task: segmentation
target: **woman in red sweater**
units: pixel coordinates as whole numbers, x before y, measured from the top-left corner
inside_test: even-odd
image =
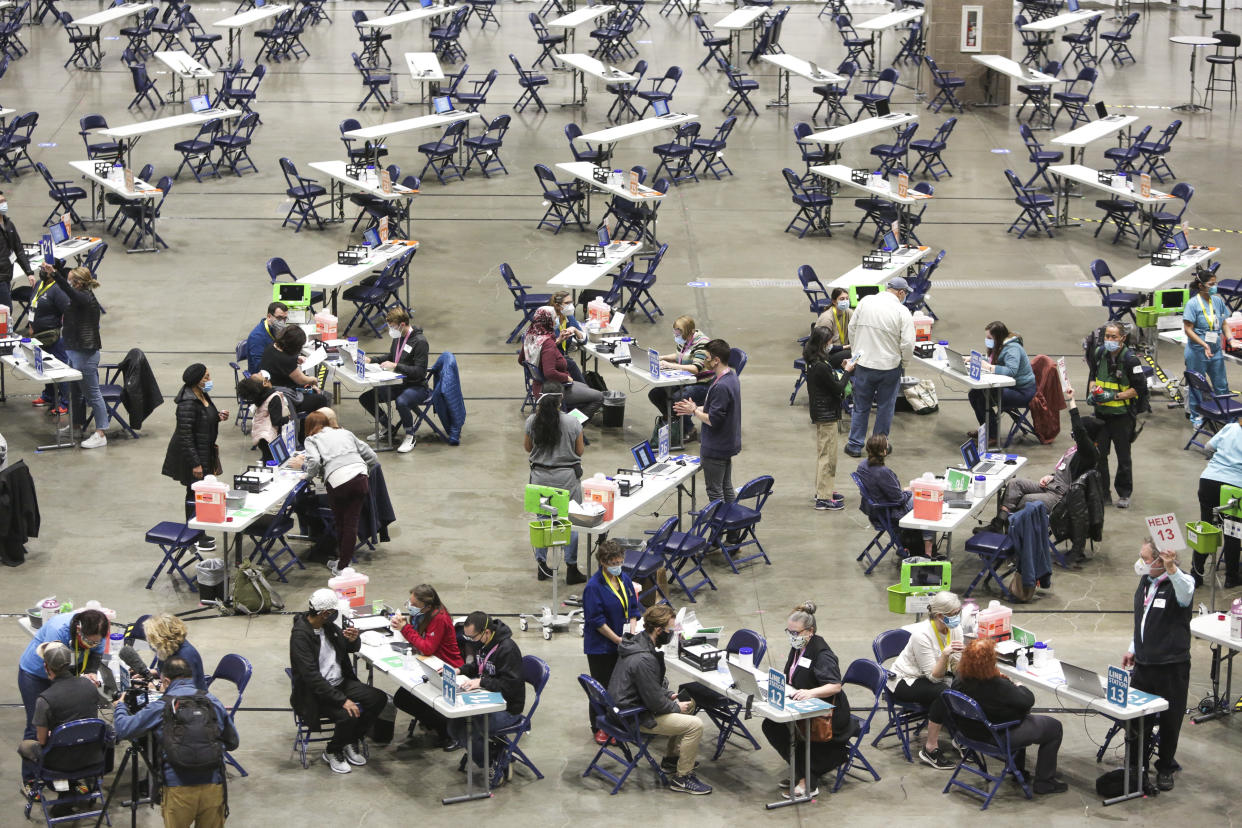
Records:
[[[566,411],[577,409],[590,418],[603,406],[603,393],[581,382],[574,381],[568,372],[568,363],[564,353],[558,346],[559,341],[572,335],[572,329],[566,329],[559,338],[555,331],[556,313],[552,307],[546,305],[536,310],[524,337],[519,359],[531,367],[535,376],[531,391],[537,399],[542,392],[543,381],[560,383],[563,387],[563,396]]]
[[[454,668],[461,668],[464,662],[459,650],[452,617],[441,601],[437,591],[429,584],[421,584],[411,589],[409,601],[410,616],[394,615],[390,623],[411,645],[418,654],[435,657]],[[447,720],[430,706],[405,689],[401,689],[393,697],[394,706],[410,715],[426,729],[436,735],[436,746],[448,750],[456,747],[447,730]]]

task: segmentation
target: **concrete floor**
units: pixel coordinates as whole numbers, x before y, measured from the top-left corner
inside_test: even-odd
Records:
[[[347,55],[357,47],[346,4],[304,38],[314,57],[294,65],[272,65],[257,106],[264,118],[253,152],[260,174],[198,184],[183,176],[165,205],[161,231],[173,249],[153,256],[126,256],[115,241],[102,268],[103,338],[110,361],[135,346],[145,350],[170,401],[150,418],[139,441],[114,438],[103,451],[33,454],[49,436],[43,415],[28,404],[39,388],[11,378],[0,421],[12,455],[30,463],[42,495],[44,528],[24,567],[7,575],[2,609],[13,614],[51,592],[79,603],[95,597],[129,620],[144,612],[191,610],[195,599],[163,578],[151,592],[142,588],[155,560],[142,531],[180,513],[181,487],[158,474],[172,425],[172,397],[185,364],[206,361],[225,401],[234,343],[258,320],[269,295],[264,260],[282,255],[298,274],[320,267],[350,238],[342,227],[296,235],[278,225],[287,207],[276,159],[285,154],[300,164],[342,156],[336,128],[361,96]],[[733,629],[745,625],[769,635],[780,657],[784,613],[806,598],[819,602],[822,631],[843,662],[869,656],[872,637],[904,620],[886,612],[885,589],[897,576],[888,564],[865,577],[853,558],[869,536],[842,456],[840,484],[850,508],[839,514],[812,511],[813,438],[803,396],[790,408],[791,364],[809,318],[794,270],[810,262],[826,281],[855,264],[868,245],[846,233],[802,240],[780,233],[792,211],[780,168],[801,166],[789,133],[811,106],[741,118],[726,156],[737,176],[679,187],[664,206],[659,231],[670,244],[657,294],[668,315],[657,325],[633,324],[641,343],[666,347],[670,319],[689,312],[707,332],[746,349],[744,452],[736,459],[735,482],[770,473],[777,483],[761,532],[774,562],[730,577],[716,564],[719,588],[697,605],[700,616]],[[541,207],[531,165],[568,159],[562,128],[571,120],[599,129],[608,100],[594,85],[588,109],[517,115],[503,153],[511,175],[424,186],[415,208],[414,306],[433,349],[458,355],[469,413],[460,448],[426,438],[410,456],[385,455],[384,464],[399,519],[392,538],[363,569],[372,577],[370,595],[396,602],[417,582],[433,582],[454,612],[521,613],[548,601],[548,585],[535,582],[519,500],[527,469],[521,445],[521,374],[503,337],[515,321],[496,269],[505,260],[535,289],[569,261],[586,236],[535,230]],[[766,814],[783,762],[769,747],[756,754],[734,746],[700,771],[717,793],[694,801],[655,790],[650,774],[639,773],[616,798],[581,772],[594,748],[581,725],[583,697],[574,677],[587,667],[575,634],[545,641],[534,631],[516,636],[523,649],[549,661],[553,677],[526,748],[546,776],[541,783],[522,773],[491,802],[462,806],[441,816],[544,826],[616,815],[718,826],[755,818],[782,824],[842,817],[854,825],[935,814],[947,821],[979,821],[978,804],[962,795],[941,796],[945,775],[902,761],[894,747],[867,750],[883,781],[849,783],[829,801]],[[1022,242],[1003,233],[1016,211],[1001,170],[1028,168],[1011,110],[1002,107],[963,115],[946,158],[955,175],[939,184],[920,233],[925,243],[949,250],[931,300],[941,318],[935,333],[964,348],[980,341],[983,324],[998,317],[1023,334],[1030,353],[1069,355],[1075,381],[1085,379],[1078,340],[1103,319],[1086,266],[1102,255],[1119,275],[1138,265],[1133,252],[1091,239],[1092,225]],[[455,758],[406,746],[375,750],[369,766],[341,779],[318,763],[305,772],[288,756],[291,728],[284,677],[289,617],[194,619],[190,630],[209,667],[228,651],[244,653],[256,669],[239,722],[249,778],[229,784],[234,824],[253,826],[288,817],[340,825],[394,825],[414,808],[440,816],[438,798],[458,784]],[[1130,635],[1131,566],[1146,515],[1175,510],[1182,521],[1196,517],[1195,482],[1205,458],[1183,450],[1186,422],[1159,397],[1137,448],[1134,509],[1108,513],[1105,539],[1083,572],[1056,572],[1053,587],[1018,613],[1064,657],[1102,669],[1120,658]],[[1242,755],[1242,737],[1231,721],[1185,727],[1176,792],[1102,811],[1094,794],[1095,752],[1109,722],[1066,714],[1060,767],[1072,790],[1034,805],[1008,790],[990,808],[991,820],[1015,825],[1037,812],[1050,825],[1114,820],[1216,822],[1234,816],[1227,771]],[[8,68],[3,105],[41,112],[34,154],[62,178],[82,152],[76,119],[91,111],[125,124],[131,84],[112,39],[104,73],[64,72],[65,36],[48,26],[25,33],[33,52]],[[1186,52],[1166,42],[1169,34],[1209,32],[1216,25],[1155,5],[1137,29],[1138,66],[1104,68],[1096,96],[1163,129],[1186,96]],[[1188,224],[1225,230],[1242,226],[1221,163],[1236,151],[1235,111],[1224,107],[1187,118],[1171,160],[1181,179],[1198,185]],[[649,8],[652,26],[637,37],[654,75],[675,62],[688,69],[676,97],[678,108],[702,114],[705,133],[719,123],[724,81],[716,72],[695,72],[702,48],[689,19],[662,19]],[[892,464],[904,480],[945,466],[972,419],[961,389],[942,387],[937,416],[896,418]],[[534,58],[526,3],[499,7],[503,28],[468,32],[471,73],[502,72],[485,114],[506,113],[518,90],[506,54]],[[651,429],[645,392],[607,371],[608,383],[631,393],[624,432],[588,427],[587,473],[628,463],[627,448]],[[785,29],[784,48],[830,67],[842,59],[838,38],[812,5],[797,4]],[[48,208],[43,181],[27,173],[5,188],[20,230],[31,239]],[[179,159],[170,146],[189,135],[167,133],[142,141],[133,158],[169,175]],[[231,426],[221,430],[221,448],[229,474],[253,459],[247,439]],[[280,589],[294,610],[327,576],[312,566]],[[17,764],[12,752],[0,754],[6,784],[0,805],[17,823]],[[417,174],[421,135],[390,140],[391,160]],[[1036,477],[1063,452],[1068,434],[1051,446],[1023,446]],[[16,740],[23,720],[16,688],[9,685],[0,730]],[[0,659],[13,664],[26,640],[12,618],[0,636]],[[1191,700],[1208,691],[1208,649],[1195,644]],[[421,29],[411,25],[388,48],[393,54],[426,48]],[[670,500],[620,533],[636,537],[676,509]],[[622,165],[656,164],[644,141],[617,150]],[[340,405],[343,424],[363,432],[369,421],[357,405]],[[402,105],[385,116],[373,108],[359,116],[364,124],[419,114]],[[569,99],[568,78],[553,72],[548,103]],[[1231,245],[1232,235],[1191,231],[1192,240]],[[954,583],[967,584],[976,566],[958,557]],[[759,103],[772,95],[775,76],[760,69]],[[919,135],[929,135],[947,114],[924,115]],[[1164,346],[1165,368],[1180,373],[1180,353]],[[866,163],[865,146],[849,146],[846,163]],[[857,219],[849,198],[838,201],[838,218]],[[204,23],[233,12],[195,7]],[[810,90],[794,81],[794,100],[808,100]],[[1093,219],[1098,213],[1087,202],[1072,213]],[[139,824],[156,825],[156,812],[142,812]],[[73,3],[78,17],[95,6]]]

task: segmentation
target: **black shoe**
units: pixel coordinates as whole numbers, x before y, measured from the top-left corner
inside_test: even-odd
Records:
[[[946,756],[940,747],[928,752],[924,746],[918,753],[920,760],[936,769],[943,770],[953,770],[958,765],[957,761],[953,760]]]
[[[1242,586],[1242,576],[1233,575],[1235,576],[1226,575],[1224,583],[1224,589],[1233,589]]]
[[[566,583],[569,585],[573,585],[585,583],[587,579],[581,572],[576,565],[567,565]]]
[[[548,568],[544,562],[537,562],[537,577],[539,581],[545,581],[550,579],[553,575],[552,570]]]
[[[861,450],[853,449],[847,446],[844,449],[844,453],[849,456],[855,458],[861,458],[862,454]]]
[[[1174,789],[1175,783],[1174,777],[1172,771],[1157,771],[1156,787],[1161,791],[1170,791]]]
[[[1035,794],[1044,795],[1062,793],[1068,790],[1069,787],[1067,783],[1060,780],[1054,779],[1049,781],[1036,781],[1033,786],[1033,790]]]
[[[462,744],[450,737],[446,737],[439,745],[440,749],[445,752],[453,752],[462,749]]]

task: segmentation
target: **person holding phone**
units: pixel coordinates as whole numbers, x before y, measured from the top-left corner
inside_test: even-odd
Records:
[[[903,649],[891,666],[888,687],[895,701],[921,704],[927,708],[929,721],[924,745],[919,751],[919,759],[938,770],[951,770],[957,766],[939,747],[939,738],[945,718],[945,705],[941,697],[942,692],[949,687],[951,676],[963,652],[963,638],[960,631],[962,601],[955,593],[944,591],[933,595],[928,604],[928,621],[917,625]]]

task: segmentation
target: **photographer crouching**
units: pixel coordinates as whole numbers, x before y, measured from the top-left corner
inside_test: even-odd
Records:
[[[164,786],[162,812],[165,826],[176,828],[214,828],[224,825],[227,814],[227,799],[225,789],[224,752],[235,750],[239,744],[238,734],[224,706],[212,695],[195,687],[191,668],[184,658],[172,657],[162,662],[162,673],[158,680],[164,694],[132,712],[129,705],[142,706],[145,695],[136,687],[115,703],[114,723],[117,739],[135,739],[153,730]]]

